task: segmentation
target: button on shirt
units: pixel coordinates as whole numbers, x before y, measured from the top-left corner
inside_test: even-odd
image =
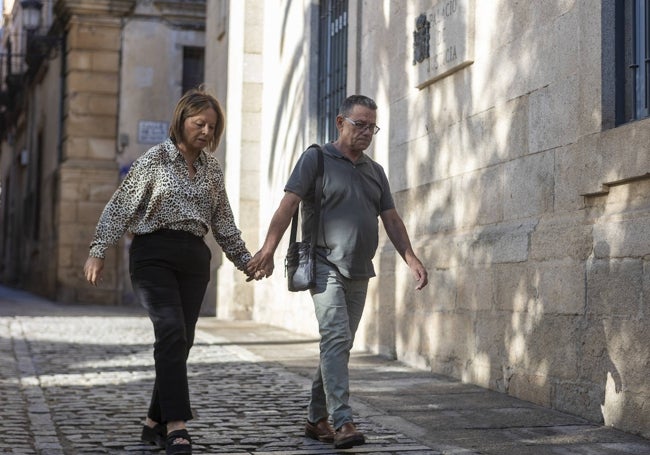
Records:
[[[203,238],[211,227],[215,238],[227,257],[241,271],[251,257],[236,225],[225,189],[223,172],[217,159],[202,150],[195,162],[196,175],[191,179],[184,157],[170,138],[162,143],[151,148],[133,163],[128,173],[104,209],[97,226],[96,233],[90,245],[90,257],[104,258],[106,249],[117,242],[127,231],[135,235],[147,234],[160,229],[183,230]]]
[[[394,208],[394,203],[383,167],[364,154],[354,163],[338,151],[334,145],[328,144],[323,147],[324,162],[323,195],[321,209],[318,245],[320,254],[324,255],[326,260],[336,266],[341,274],[351,279],[365,279],[375,276],[372,260],[378,245],[378,217],[383,211]],[[314,183],[317,173],[317,149],[309,148],[300,157],[284,189],[296,194],[302,198],[302,232],[303,240],[308,241],[311,234],[314,198]]]

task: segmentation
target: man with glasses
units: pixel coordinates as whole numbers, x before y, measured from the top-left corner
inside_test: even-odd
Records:
[[[382,167],[364,153],[379,129],[376,124],[377,103],[365,96],[353,95],[343,101],[336,119],[339,135],[337,140],[323,146],[324,168],[320,229],[317,244],[318,259],[316,267],[317,285],[311,292],[320,331],[320,363],[313,380],[305,432],[306,436],[325,442],[333,442],[336,449],[348,448],[365,443],[365,436],[354,426],[352,410],[349,404],[349,356],[364,307],[369,279],[375,275],[372,261],[378,245],[378,216],[381,220],[389,238],[410,269],[418,291],[428,284],[427,271],[413,251],[404,223],[396,210],[386,175]],[[272,218],[264,244],[248,265],[247,273],[258,278],[271,275],[274,267],[273,255],[299,204],[303,201],[303,240],[309,240],[312,228],[309,224],[313,211],[318,150],[311,146],[300,157],[285,187],[285,194]],[[333,427],[328,422],[331,415]]]

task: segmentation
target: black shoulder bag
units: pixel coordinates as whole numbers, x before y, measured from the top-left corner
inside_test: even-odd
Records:
[[[317,143],[309,146],[318,149],[318,165],[317,176],[315,184],[314,209],[311,242],[296,241],[298,225],[298,218],[299,206],[293,216],[290,237],[290,242],[285,260],[285,269],[288,282],[288,289],[292,292],[296,292],[314,288],[316,284],[316,279],[315,266],[316,262],[315,255],[315,250],[318,239],[320,220],[320,214],[323,182],[324,162],[322,149]]]

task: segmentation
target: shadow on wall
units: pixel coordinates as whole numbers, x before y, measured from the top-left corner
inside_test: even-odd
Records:
[[[263,128],[270,133],[264,139],[269,158],[264,158],[262,179],[267,180],[261,186],[275,192],[261,195],[260,206],[262,210],[260,245],[267,231],[268,225],[283,193],[283,189],[296,162],[307,146],[316,141],[314,131],[305,126],[314,123],[310,116],[308,95],[312,88],[311,72],[316,71],[316,63],[312,62],[314,51],[305,47],[312,41],[306,37],[298,36],[298,31],[293,28],[296,18],[302,18],[305,33],[309,33],[310,25],[314,23],[312,15],[317,14],[318,6],[311,3],[284,2],[277,15],[281,21],[278,32],[280,36],[277,67],[272,70],[281,74],[278,79],[282,84],[265,99],[265,105],[275,108],[274,115],[264,115],[270,122]],[[286,290],[286,278],[284,274],[284,255],[288,246],[289,233],[286,232],[276,251],[275,260],[276,267],[272,278],[260,283],[256,292],[256,302],[281,299],[281,305],[256,304],[253,318],[305,334],[318,334],[309,293],[291,293]]]
[[[605,241],[598,241],[594,247],[593,255],[587,268],[587,302],[585,328],[581,345],[582,350],[580,374],[584,379],[585,386],[577,398],[582,399],[583,403],[578,403],[579,407],[585,408],[586,416],[592,420],[603,422],[606,412],[607,389],[611,388],[617,394],[621,392],[623,386],[621,376],[613,360],[609,350],[611,338],[620,336],[620,331],[607,330],[606,326],[612,325],[607,313],[597,309],[601,304],[601,300],[607,292],[601,285],[608,287],[613,283],[609,278],[612,276],[610,250],[609,244]],[[592,404],[602,404],[598,408]],[[616,304],[620,302],[609,302]]]
[[[275,123],[272,127],[272,132],[268,173],[267,177],[272,187],[283,187],[298,157],[310,144],[304,135],[305,129],[302,124],[308,117],[305,113],[306,104],[304,96],[307,91],[298,89],[298,87],[306,87],[309,76],[309,66],[300,64],[305,61],[305,49],[301,46],[296,46],[291,49],[290,63],[289,68],[295,69],[283,78],[283,85],[276,101]],[[284,9],[281,33],[281,46],[280,59],[284,64],[285,42],[284,37],[293,36],[288,19],[291,2],[286,2]],[[314,22],[310,19],[311,8],[305,8],[304,15],[304,24],[310,24]],[[285,155],[277,156],[277,151],[281,151]]]
[[[379,64],[361,75],[361,93],[392,100],[389,131],[407,131],[391,135],[388,169],[397,207],[402,214],[416,250],[430,272],[430,285],[421,293],[414,291],[410,274],[384,234],[376,259],[378,279],[371,283],[361,342],[374,350],[424,368],[633,432],[650,426],[642,411],[648,397],[647,380],[649,327],[641,322],[648,309],[642,297],[649,294],[647,225],[648,215],[630,214],[636,221],[615,223],[616,253],[609,252],[606,220],[586,215],[583,198],[576,194],[573,208],[557,207],[558,193],[579,187],[557,164],[560,157],[579,152],[578,117],[599,117],[599,111],[582,115],[578,94],[581,90],[576,65],[567,64],[579,53],[581,5],[555,5],[553,12],[528,3],[500,2],[491,14],[477,2],[477,17],[483,17],[474,64],[419,91],[403,84],[409,80],[406,67],[379,63],[397,60],[394,48],[360,49],[360,55]],[[411,30],[415,11],[405,13],[392,3],[365,12],[376,36],[390,36],[399,30]],[[626,217],[625,212],[638,209],[639,204],[626,199],[613,210],[612,217]],[[531,39],[521,28],[530,23],[538,24],[538,36],[555,36],[548,40]],[[566,45],[561,60],[551,72],[545,65],[562,43]],[[611,173],[602,163],[598,176]],[[650,191],[646,188],[635,193],[645,195],[645,205]],[[636,252],[622,247],[629,244],[639,246]],[[493,13],[499,20],[488,20]]]
[[[646,177],[611,186],[607,192],[587,198],[587,221],[593,224],[594,252],[587,263],[586,272],[587,293],[585,317],[587,328],[583,343],[586,361],[581,371],[585,383],[594,395],[587,410],[606,424],[630,431],[636,428],[650,428],[650,417],[646,411],[648,397],[647,374],[650,369],[650,353],[646,347],[650,344],[650,329],[647,321],[650,280],[649,268],[650,246],[648,231],[650,224],[650,178]],[[645,432],[644,437],[650,436],[650,432]]]

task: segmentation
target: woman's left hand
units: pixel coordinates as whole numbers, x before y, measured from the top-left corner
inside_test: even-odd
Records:
[[[102,276],[104,264],[104,259],[92,257],[88,257],[84,266],[84,274],[86,279],[91,285],[96,286],[102,280]]]

